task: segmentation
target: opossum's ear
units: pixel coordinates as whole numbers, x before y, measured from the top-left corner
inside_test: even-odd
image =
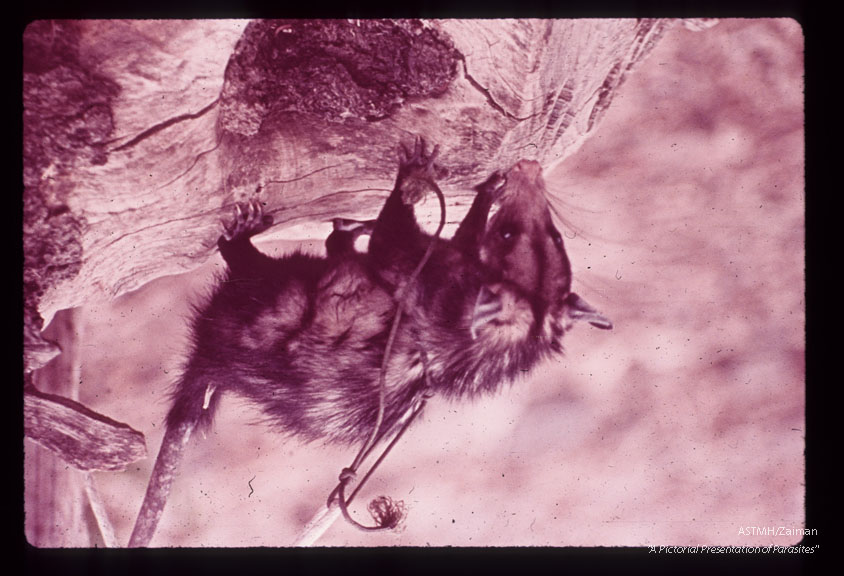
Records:
[[[496,319],[503,309],[502,299],[500,295],[493,292],[483,285],[476,300],[472,313],[472,320],[470,328],[470,332],[473,339],[477,338],[478,329],[490,322]]]
[[[571,319],[581,321],[586,321],[598,328],[603,329],[612,329],[613,325],[609,319],[599,313],[587,302],[577,294],[572,291],[566,299],[568,306],[568,315]]]

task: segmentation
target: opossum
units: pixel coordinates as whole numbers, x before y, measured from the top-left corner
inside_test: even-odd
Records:
[[[262,215],[258,203],[241,210],[217,244],[229,269],[206,304],[198,308],[192,331],[192,348],[174,392],[161,448],[129,546],[147,546],[158,522],[184,448],[192,431],[210,426],[222,393],[231,391],[254,401],[262,408],[272,426],[307,440],[323,439],[351,443],[363,442],[372,432],[379,410],[379,379],[386,343],[399,301],[405,313],[395,337],[386,369],[382,435],[391,432],[424,389],[455,399],[493,391],[531,369],[546,356],[562,350],[561,338],[574,319],[583,319],[603,329],[612,325],[571,290],[571,269],[561,235],[552,222],[539,163],[523,160],[504,173],[496,172],[476,188],[476,198],[451,240],[433,238],[417,224],[413,206],[429,191],[436,173],[435,156],[420,140],[402,159],[394,188],[375,221],[335,220],[324,258],[297,252],[280,258],[270,258],[253,247],[250,237],[266,229],[272,220]],[[435,247],[416,282],[407,282],[431,242]],[[371,235],[367,252],[355,251],[354,242],[359,234]],[[490,210],[497,202],[499,211],[490,219]]]

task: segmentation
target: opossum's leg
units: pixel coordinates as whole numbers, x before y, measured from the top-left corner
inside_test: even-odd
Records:
[[[261,203],[255,199],[245,204],[236,203],[234,220],[229,225],[223,224],[223,232],[218,241],[218,246],[225,261],[232,272],[237,275],[245,273],[251,275],[274,260],[258,251],[252,244],[250,238],[255,235],[267,229],[272,225],[273,219],[271,215],[264,215]]]
[[[335,218],[333,221],[333,230],[326,240],[325,244],[327,256],[330,257],[342,256],[355,252],[354,244],[358,237],[362,235],[371,235],[376,221],[374,220],[360,221],[351,219]]]
[[[480,245],[482,241],[491,207],[500,198],[506,179],[503,173],[496,171],[484,182],[475,187],[477,194],[469,210],[453,236],[452,244],[472,256],[477,257]]]
[[[428,152],[425,141],[417,137],[412,151],[403,147],[398,174],[394,188],[381,211],[375,223],[370,240],[368,252],[377,263],[386,267],[413,260],[424,250],[428,242],[428,237],[420,228],[416,219],[413,205],[422,199],[427,191],[431,188],[430,184],[436,177],[435,161],[438,151],[436,146]]]

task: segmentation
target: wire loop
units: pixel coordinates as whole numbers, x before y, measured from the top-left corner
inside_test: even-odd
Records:
[[[403,516],[403,502],[396,503],[384,496],[370,503],[370,510],[376,522],[376,526],[366,526],[356,521],[349,513],[348,506],[369,478],[423,409],[427,401],[433,394],[428,371],[427,355],[421,350],[425,385],[409,410],[409,415],[395,436],[360,481],[347,500],[345,490],[348,484],[354,480],[358,469],[384,435],[382,428],[385,409],[387,366],[406,302],[407,290],[416,280],[433,252],[446,221],[446,210],[444,194],[432,178],[428,176],[425,180],[436,193],[440,204],[440,222],[424,254],[406,282],[396,293],[397,306],[386,345],[379,378],[379,400],[377,417],[371,434],[359,451],[351,466],[343,469],[339,477],[339,483],[329,495],[327,502],[329,508],[336,497],[343,516],[349,523],[363,531],[375,531],[395,528]],[[436,146],[431,155],[432,159],[437,155]]]

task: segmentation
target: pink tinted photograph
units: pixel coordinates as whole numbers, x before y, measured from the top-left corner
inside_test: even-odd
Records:
[[[803,29],[794,19],[210,20],[36,20],[23,31],[24,463],[24,536],[35,548],[470,547],[794,547],[818,532],[805,522],[805,234]]]

